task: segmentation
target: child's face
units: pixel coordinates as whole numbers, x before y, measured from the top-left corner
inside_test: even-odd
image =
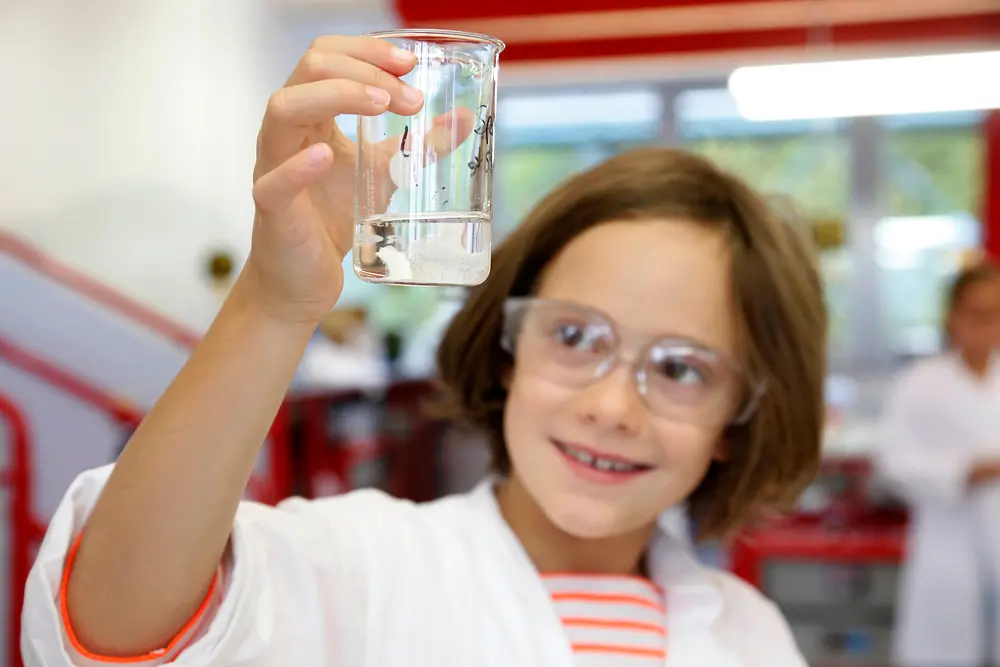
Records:
[[[729,252],[724,235],[709,225],[673,220],[604,223],[575,238],[547,268],[535,298],[542,300],[524,319],[514,344],[515,360],[504,417],[505,435],[515,478],[559,529],[580,538],[609,537],[647,528],[666,509],[685,500],[703,478],[713,458],[721,458],[720,434],[734,416],[741,387],[737,366],[736,317],[731,293]],[[644,370],[646,379],[635,380],[635,368]]]
[[[1000,280],[987,280],[969,286],[951,314],[949,326],[954,344],[965,353],[977,356],[987,355],[1000,347]]]

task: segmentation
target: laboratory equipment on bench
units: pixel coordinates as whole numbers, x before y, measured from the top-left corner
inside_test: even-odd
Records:
[[[361,391],[339,391],[302,398],[299,402],[302,421],[302,464],[304,476],[303,494],[311,498],[335,496],[358,488],[371,488],[388,489],[389,465],[380,436],[381,409],[378,398]]]
[[[353,250],[353,270],[363,280],[376,283],[469,286],[484,282],[490,270],[497,77],[503,42],[487,35],[439,30],[392,30],[368,34],[416,54],[417,65],[401,79],[424,93],[424,105],[416,115],[405,117],[389,112],[376,116],[360,116],[358,125],[356,214]]]
[[[868,492],[871,465],[863,458],[826,461],[812,489],[804,495],[809,499],[797,514],[765,522],[744,533],[734,544],[730,554],[731,571],[757,587],[781,608],[807,661],[814,667],[889,667],[898,573],[903,556],[906,515],[897,505],[885,504]]]
[[[288,409],[294,423],[290,437],[292,486],[297,493],[311,498],[328,497],[363,488],[377,488],[397,497],[418,501],[429,501],[439,496],[439,448],[445,434],[446,423],[427,414],[426,406],[435,395],[434,385],[429,380],[397,380],[381,390],[371,391],[344,389],[289,398]]]

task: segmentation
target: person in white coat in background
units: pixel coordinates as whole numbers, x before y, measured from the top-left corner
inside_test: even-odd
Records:
[[[807,235],[775,215],[758,195],[702,158],[662,147],[628,152],[571,179],[546,198],[494,252],[491,276],[471,292],[445,333],[437,358],[446,408],[486,434],[495,472],[472,492],[417,506],[372,489],[314,501],[289,500],[274,508],[240,501],[262,442],[318,321],[335,305],[343,286],[342,262],[352,246],[355,148],[332,120],[337,114],[415,113],[423,95],[398,79],[415,65],[414,55],[375,38],[327,37],[317,40],[267,109],[259,138],[254,193],[257,208],[250,257],[217,318],[186,365],[141,425],[114,466],[85,473],[73,484],[52,521],[26,586],[21,650],[27,667],[64,667],[127,662],[217,667],[804,667],[804,661],[781,611],[750,585],[698,562],[688,543],[657,526],[665,510],[685,504],[705,537],[727,535],[762,508],[786,504],[813,478],[821,448],[827,319],[817,261]],[[458,144],[474,129],[472,111],[441,119],[432,126]],[[375,159],[387,160],[399,150],[398,138],[372,148]]]
[[[946,332],[949,349],[940,356],[918,361],[897,378],[885,401],[877,463],[878,471],[910,505],[911,514],[906,555],[901,574],[893,649],[896,663],[902,667],[1000,667],[1000,614],[996,614],[1000,577],[1000,300],[1000,272],[985,264],[964,270],[955,280],[947,298]]]

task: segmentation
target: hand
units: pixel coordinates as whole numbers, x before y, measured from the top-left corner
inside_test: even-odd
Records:
[[[389,111],[406,117],[417,113],[423,106],[423,94],[399,80],[416,65],[416,56],[381,39],[358,37],[325,37],[317,39],[299,62],[283,88],[271,96],[258,138],[253,194],[256,206],[251,249],[241,280],[252,299],[270,315],[287,321],[316,322],[333,307],[343,288],[343,259],[352,247],[355,190],[356,147],[339,128],[334,119],[341,114],[374,116]],[[446,155],[470,133],[473,121],[471,111],[435,119],[428,142]],[[399,148],[399,137],[373,145],[376,168],[385,172],[384,182],[391,183],[388,172],[389,157]],[[386,203],[393,192],[387,187],[382,194]],[[434,142],[435,132],[450,139]]]

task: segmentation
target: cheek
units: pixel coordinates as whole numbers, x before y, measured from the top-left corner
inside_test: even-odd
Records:
[[[504,420],[505,434],[509,447],[516,448],[523,439],[522,435],[538,431],[539,426],[550,421],[564,410],[573,393],[529,375],[519,374],[515,371],[511,374],[504,411]]]
[[[695,477],[695,485],[704,475],[713,460],[722,459],[723,449],[720,443],[721,432],[704,430],[692,426],[669,423],[656,423],[653,428],[662,457],[667,469]]]

